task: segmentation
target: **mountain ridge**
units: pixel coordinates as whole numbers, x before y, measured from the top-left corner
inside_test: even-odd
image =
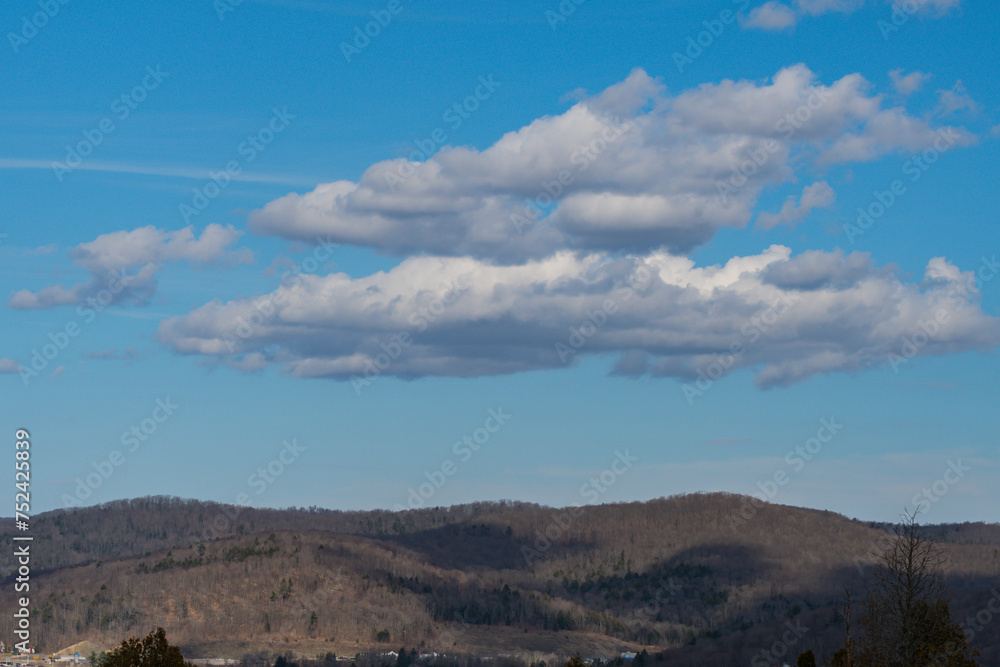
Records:
[[[843,642],[843,628],[834,613],[846,585],[860,595],[864,573],[891,524],[853,520],[828,511],[765,503],[742,525],[731,521],[746,497],[707,492],[638,502],[559,508],[509,501],[407,510],[338,511],[317,508],[259,509],[168,497],[150,497],[45,513],[33,518],[33,629],[46,651],[86,640],[111,643],[161,624],[184,649],[232,655],[273,645],[303,652],[347,654],[405,646],[477,654],[567,655],[579,649],[664,651],[673,664],[745,664],[779,637],[786,622],[809,628],[793,648],[828,657]],[[975,523],[923,526],[924,533],[940,542],[948,559],[944,574],[956,620],[977,611],[1000,581],[1000,524]],[[976,632],[985,658],[1000,658],[1000,622]],[[8,631],[12,600],[3,600],[0,637]],[[0,568],[9,573],[13,556],[1,555]],[[0,532],[12,536],[12,520],[3,519]]]

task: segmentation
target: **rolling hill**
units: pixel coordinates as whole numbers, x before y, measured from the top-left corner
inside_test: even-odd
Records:
[[[743,495],[691,494],[644,502],[557,509],[507,501],[407,511],[344,512],[318,509],[265,510],[162,497],[137,499],[39,515],[32,524],[31,625],[39,651],[52,651],[86,640],[107,646],[160,625],[188,656],[239,656],[254,649],[344,655],[409,647],[442,653],[514,654],[531,663],[579,651],[585,656],[613,656],[626,650],[661,652],[670,665],[746,665],[763,650],[793,638],[787,649],[792,656],[809,648],[825,660],[843,643],[844,626],[835,611],[848,587],[863,595],[863,572],[892,526],[856,521],[829,512],[767,504],[742,522],[733,520],[746,505]],[[954,524],[923,527],[926,535],[941,543],[947,558],[945,577],[954,618],[960,621],[984,608],[1000,585],[1000,525]],[[1000,619],[972,627],[984,664],[1000,664]],[[0,639],[12,638],[12,592],[0,604]],[[14,560],[10,548],[0,556],[5,591],[13,591]],[[0,520],[0,533],[13,537],[12,520]]]

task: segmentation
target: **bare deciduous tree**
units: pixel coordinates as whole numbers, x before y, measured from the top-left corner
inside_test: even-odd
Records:
[[[840,657],[854,667],[923,667],[929,665],[964,667],[976,665],[960,627],[952,622],[947,602],[943,598],[941,573],[945,560],[940,547],[931,540],[922,538],[916,512],[902,514],[901,523],[896,526],[874,569],[860,622],[863,632],[861,639],[853,640],[848,632],[846,654]],[[849,611],[850,595],[844,607]]]

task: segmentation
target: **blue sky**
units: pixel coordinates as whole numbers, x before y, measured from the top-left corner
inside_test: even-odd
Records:
[[[24,427],[33,433],[33,512],[156,493],[265,506],[396,507],[510,498],[559,505],[592,502],[584,488],[625,451],[635,462],[596,496],[601,503],[701,490],[762,494],[777,502],[823,508],[867,519],[890,519],[919,505],[926,521],[999,520],[992,490],[1000,480],[994,419],[1000,316],[996,199],[1000,98],[995,18],[984,3],[835,0],[639,3],[456,3],[205,0],[168,6],[54,3],[16,2],[4,7],[0,147],[2,330],[0,386],[3,433]],[[876,215],[859,228],[859,207]]]

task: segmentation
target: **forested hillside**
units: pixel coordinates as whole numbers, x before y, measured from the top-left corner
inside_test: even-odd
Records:
[[[799,630],[791,650],[829,657],[844,641],[843,621],[835,612],[847,587],[863,593],[862,575],[890,527],[849,520],[833,513],[769,504],[741,523],[733,521],[746,499],[730,494],[692,494],[647,502],[554,509],[519,503],[486,503],[402,512],[339,512],[315,509],[259,510],[168,498],[147,498],[38,516],[32,526],[32,625],[40,650],[55,650],[85,639],[109,645],[160,625],[188,654],[237,656],[254,649],[286,649],[311,655],[413,647],[441,652],[516,653],[535,659],[556,654],[614,655],[623,650],[664,651],[674,665],[743,665],[783,636],[790,624]],[[946,560],[945,578],[955,620],[983,609],[1000,582],[1000,525],[966,524],[925,527],[922,532],[943,544]],[[984,647],[982,664],[1000,664],[1000,618],[976,632],[974,643]],[[12,636],[13,593],[1,597],[0,640]],[[12,591],[13,554],[7,549],[0,558],[5,590]],[[0,526],[8,540],[14,530],[7,519]]]

